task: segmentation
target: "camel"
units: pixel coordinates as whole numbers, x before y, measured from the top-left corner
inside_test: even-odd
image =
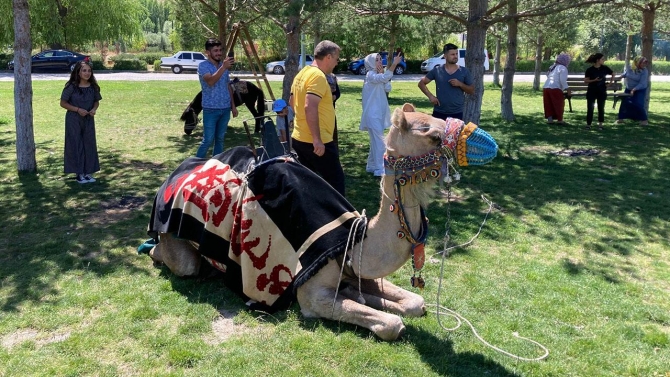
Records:
[[[424,245],[427,235],[427,219],[423,212],[431,200],[435,184],[440,179],[447,181],[460,178],[453,165],[479,165],[489,161],[497,154],[497,146],[491,136],[471,123],[466,124],[456,119],[441,120],[416,111],[412,105],[406,104],[392,113],[392,125],[385,140],[387,148],[385,158],[386,174],[382,176],[380,186],[381,196],[379,212],[364,226],[352,225],[350,230],[354,233],[362,229],[366,236],[350,237],[346,243],[353,245],[336,256],[328,259],[294,290],[302,315],[308,318],[322,318],[349,323],[366,328],[382,340],[393,341],[402,336],[406,330],[401,317],[418,317],[427,313],[423,296],[392,284],[385,278],[411,260],[414,271],[411,281],[414,288],[424,287],[420,272],[425,258]],[[211,258],[201,258],[197,244],[167,232],[158,234],[160,241],[149,253],[155,263],[163,263],[174,273],[180,276],[196,276],[205,260],[211,263]],[[275,245],[283,240],[275,238],[271,239]],[[358,220],[363,219],[355,211]],[[282,280],[276,276],[276,283]]]

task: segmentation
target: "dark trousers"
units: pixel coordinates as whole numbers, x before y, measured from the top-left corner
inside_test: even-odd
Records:
[[[292,145],[299,158],[300,163],[319,175],[344,197],[345,195],[344,173],[340,161],[338,148],[334,141],[325,144],[325,152],[323,156],[317,156],[314,152],[314,147],[312,143],[307,143],[292,139]]]
[[[432,114],[432,117],[444,120],[449,117],[450,118],[454,118],[458,119],[463,120],[463,112],[448,114],[447,114],[434,110]]]
[[[607,94],[605,90],[601,90],[594,92],[587,92],[586,96],[587,102],[587,125],[591,125],[593,120],[594,104],[597,100],[598,114],[598,122],[603,124],[604,120],[604,111]]]

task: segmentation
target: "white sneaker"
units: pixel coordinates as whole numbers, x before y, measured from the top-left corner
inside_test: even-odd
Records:
[[[78,174],[77,173],[76,178],[77,183],[82,184],[84,184],[89,182],[85,177],[83,174]]]
[[[97,180],[90,175],[91,174],[87,174],[82,177],[87,181],[85,182],[89,182],[88,183],[94,182]]]

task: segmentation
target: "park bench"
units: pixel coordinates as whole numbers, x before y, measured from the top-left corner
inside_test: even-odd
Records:
[[[571,99],[575,97],[586,97],[586,95],[588,84],[584,83],[584,76],[568,76],[567,80],[570,93],[569,95],[567,90],[563,92],[565,97],[568,101],[569,105],[569,111],[573,113]],[[623,88],[620,77],[615,77],[613,83],[609,83],[612,78],[608,78],[607,82],[607,96],[613,98],[613,109],[615,109],[617,103],[621,97],[628,97],[631,95],[623,92]]]

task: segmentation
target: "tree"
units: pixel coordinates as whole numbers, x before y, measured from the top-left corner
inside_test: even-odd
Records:
[[[501,16],[499,11],[509,4],[508,0],[493,1],[485,0],[468,0],[468,6],[464,7],[463,2],[452,1],[448,3],[440,0],[399,0],[394,2],[392,7],[388,5],[386,0],[371,0],[367,2],[360,2],[357,8],[359,14],[406,14],[414,17],[437,16],[447,18],[465,27],[467,34],[466,66],[471,72],[475,80],[475,95],[466,96],[464,115],[465,121],[479,122],[481,113],[481,104],[483,93],[483,66],[485,37],[488,28],[498,23],[505,23],[510,19],[518,19],[542,16],[552,13],[560,12],[567,9],[601,3],[608,3],[615,0],[582,0],[540,1],[536,6],[532,0],[529,6],[513,14],[507,13]],[[502,105],[510,107],[502,112],[511,114],[511,101],[500,101]]]
[[[300,47],[300,36],[307,22],[318,14],[330,8],[336,0],[284,0],[280,2],[273,0],[258,0],[251,7],[260,15],[269,19],[279,27],[283,31],[286,36],[287,42],[287,59],[285,63],[285,74],[283,82],[282,98],[287,99],[290,97],[290,90],[293,80],[297,74],[299,65],[298,58]]]
[[[14,99],[15,103],[16,137],[17,163],[19,172],[35,172],[37,168],[35,153],[35,146],[33,128],[32,93],[31,68],[31,41],[30,34],[31,26],[28,0],[13,0],[14,27],[15,73]]]
[[[31,11],[31,37],[34,44],[46,44],[54,47],[67,46],[81,46],[97,40],[107,40],[122,37],[130,37],[141,36],[140,20],[144,19],[144,10],[137,0],[98,0],[94,1],[86,0],[29,0]],[[0,30],[11,25],[12,10],[0,13]],[[10,31],[5,28],[0,34],[13,38]]]
[[[654,24],[657,13],[661,10],[670,8],[670,0],[621,0],[623,6],[632,8],[642,13],[641,37],[642,41],[641,55],[647,57],[649,61],[648,69],[650,73],[653,72],[653,62]],[[646,93],[645,107],[648,111],[651,88],[651,74],[648,79],[648,89]]]

